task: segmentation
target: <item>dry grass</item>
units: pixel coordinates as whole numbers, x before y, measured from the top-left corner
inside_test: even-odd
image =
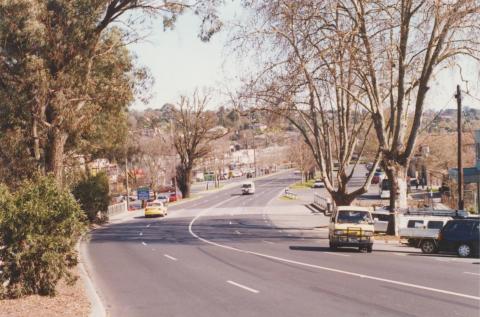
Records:
[[[88,316],[90,311],[90,304],[84,290],[83,281],[79,278],[74,285],[70,286],[64,282],[60,282],[57,288],[57,295],[54,297],[48,297],[35,295],[13,300],[0,300],[0,317],[21,317],[32,316],[39,317],[82,316]]]

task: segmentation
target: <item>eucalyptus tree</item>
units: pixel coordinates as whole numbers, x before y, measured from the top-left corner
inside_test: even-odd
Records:
[[[202,26],[199,36],[205,41],[220,27],[215,10],[216,0],[195,1],[117,0],[12,0],[0,2],[0,61],[1,135],[21,135],[23,139],[23,157],[36,164],[38,169],[54,173],[58,183],[62,182],[63,167],[66,152],[77,144],[79,139],[92,131],[92,124],[108,126],[108,115],[122,116],[133,99],[137,88],[141,88],[146,73],[134,67],[132,56],[124,46],[138,38],[136,28],[146,15],[162,16],[166,28],[173,26],[177,16],[190,8],[202,16]],[[83,141],[96,139],[85,137]],[[4,158],[2,162],[10,162]]]

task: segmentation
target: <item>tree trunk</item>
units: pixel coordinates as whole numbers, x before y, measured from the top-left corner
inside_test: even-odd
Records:
[[[191,183],[191,179],[192,167],[190,166],[186,166],[180,165],[178,166],[177,167],[177,183],[179,189],[180,189],[183,198],[187,198],[190,197]]]
[[[349,206],[355,200],[356,196],[357,195],[350,195],[343,192],[336,191],[331,193],[332,199],[333,199],[336,206]]]
[[[48,135],[48,144],[46,148],[45,165],[47,173],[53,173],[54,176],[58,185],[62,185],[63,179],[64,157],[64,150],[68,135],[56,128]]]
[[[406,174],[407,168],[397,163],[390,161],[386,161],[386,174],[391,183],[390,190],[389,207],[390,213],[390,217],[388,226],[387,230],[387,234],[392,235],[396,235],[395,226],[395,211],[399,208],[403,209],[408,207],[407,198]]]

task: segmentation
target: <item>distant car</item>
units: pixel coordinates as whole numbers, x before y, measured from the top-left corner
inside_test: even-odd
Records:
[[[313,183],[313,188],[324,188],[325,186],[324,182],[321,180],[315,180],[314,185]]]
[[[167,215],[167,209],[163,202],[162,202],[158,200],[153,200],[155,201],[147,202],[144,213],[145,217],[162,217]]]
[[[371,171],[373,167],[373,164],[371,163],[367,163],[365,166],[368,171]]]
[[[254,194],[255,192],[255,184],[252,182],[246,182],[242,184],[241,189],[242,190],[242,194]]]
[[[169,202],[174,202],[180,199],[180,194],[178,193],[170,193],[169,198]]]
[[[371,184],[378,184],[382,181],[384,177],[384,173],[382,172],[375,172],[375,173],[371,181]]]
[[[241,177],[243,175],[242,171],[238,170],[235,170],[230,173],[232,173],[232,177]]]
[[[156,200],[160,201],[165,204],[167,204],[170,200],[170,196],[166,194],[158,194]]]
[[[253,177],[253,173],[251,172],[247,172],[246,177],[247,178],[252,178]]]

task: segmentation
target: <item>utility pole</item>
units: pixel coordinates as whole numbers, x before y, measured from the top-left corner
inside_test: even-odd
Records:
[[[462,159],[462,113],[461,94],[460,85],[457,85],[457,91],[455,97],[457,100],[457,135],[458,139],[457,143],[458,149],[457,148],[458,168],[458,210],[464,210],[464,179]]]

